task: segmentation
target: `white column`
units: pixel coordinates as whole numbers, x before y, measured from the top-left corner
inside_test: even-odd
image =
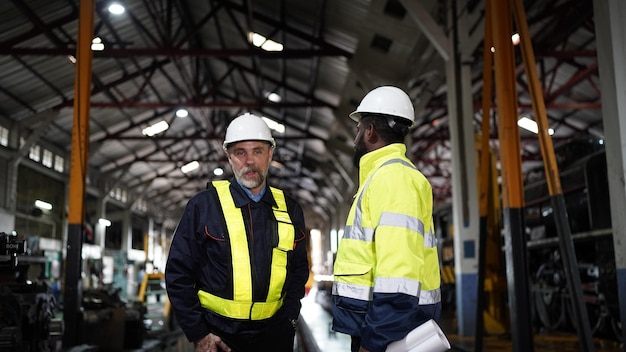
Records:
[[[477,179],[473,119],[473,109],[471,100],[470,79],[470,72],[469,67],[462,65],[459,73],[460,77],[456,79],[454,69],[454,57],[448,63],[448,105],[452,155],[452,195],[454,236],[455,274],[457,305],[458,333],[462,336],[473,336],[475,327],[477,287],[479,231],[479,208],[477,188]],[[457,82],[461,84],[459,91]],[[456,108],[460,102],[461,108]]]
[[[625,182],[626,168],[626,98],[626,56],[626,22],[622,19],[626,18],[626,2],[622,0],[594,0],[594,11],[596,35],[596,42],[602,97],[602,109],[606,147],[607,167],[614,246],[616,263],[621,322],[626,321],[626,218],[623,213],[626,208],[626,186]],[[622,336],[626,341],[626,329],[622,329]]]

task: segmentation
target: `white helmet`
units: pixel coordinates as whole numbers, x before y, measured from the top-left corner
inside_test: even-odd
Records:
[[[259,117],[250,113],[246,113],[237,117],[233,120],[231,122],[227,128],[225,138],[223,145],[224,151],[230,143],[249,140],[256,140],[267,141],[275,148],[275,141],[272,136],[269,128],[265,122]]]
[[[382,114],[402,118],[408,120],[411,127],[415,121],[413,104],[409,96],[402,90],[396,87],[390,86],[381,86],[370,91],[362,100],[356,110],[349,115],[351,119],[358,122],[361,118],[361,113],[371,113]]]

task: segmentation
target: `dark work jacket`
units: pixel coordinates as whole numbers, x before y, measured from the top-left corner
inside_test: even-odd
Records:
[[[308,278],[309,270],[306,245],[305,225],[302,208],[294,199],[285,194],[287,209],[295,229],[294,250],[288,254],[287,278],[283,289],[284,295],[284,303],[280,310],[271,318],[255,321],[234,319],[221,316],[201,307],[197,294],[198,288],[227,299],[233,298],[233,281],[230,246],[224,216],[215,190],[210,183],[207,190],[201,191],[190,199],[187,205],[173,236],[165,271],[165,276],[168,294],[177,322],[190,342],[196,341],[211,332],[215,333],[220,331],[245,338],[249,338],[287,319],[297,319],[301,306],[300,300],[304,295],[304,286]],[[276,203],[266,183],[266,189],[262,198],[258,203],[251,200],[236,181],[231,180],[230,190],[236,206],[241,209],[246,229],[251,260],[253,301],[265,301],[268,290],[272,248],[276,247],[278,243],[277,225],[272,208]]]

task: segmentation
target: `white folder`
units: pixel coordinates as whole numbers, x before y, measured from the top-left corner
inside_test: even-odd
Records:
[[[450,344],[442,330],[435,321],[431,319],[417,327],[408,333],[406,337],[401,340],[395,341],[388,345],[386,352],[440,352],[450,350]]]

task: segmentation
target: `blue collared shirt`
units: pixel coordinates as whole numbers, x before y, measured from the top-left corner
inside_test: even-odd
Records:
[[[257,203],[260,201],[265,193],[265,191],[266,187],[264,186],[259,193],[260,194],[254,195],[249,189],[239,182],[240,181],[236,179],[237,182],[248,196],[250,199]]]

